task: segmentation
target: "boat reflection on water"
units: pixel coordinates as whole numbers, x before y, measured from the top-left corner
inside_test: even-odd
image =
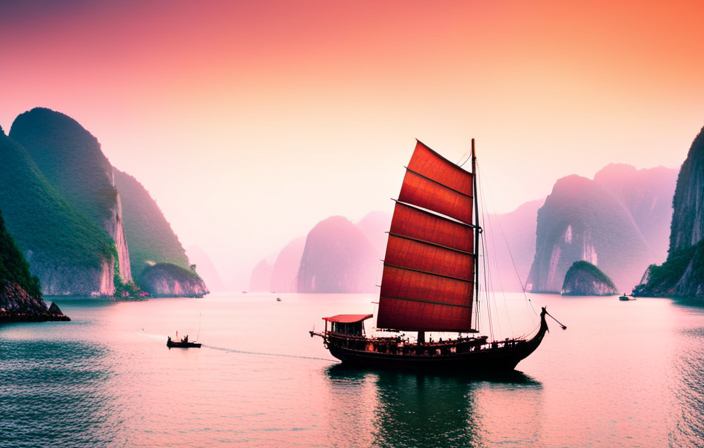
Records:
[[[541,437],[535,431],[536,409],[526,412],[522,401],[526,392],[534,398],[527,402],[539,404],[543,384],[520,372],[514,371],[498,375],[494,373],[490,376],[480,374],[464,375],[434,375],[383,370],[356,369],[337,364],[326,369],[332,399],[335,403],[330,403],[330,412],[337,413],[332,420],[337,422],[346,421],[351,425],[337,428],[339,440],[352,440],[361,446],[396,447],[437,446],[486,446],[498,442],[518,442],[525,446],[533,444]],[[506,404],[513,409],[494,409],[484,406],[482,398],[488,391],[494,399],[504,391],[509,397]],[[356,430],[373,427],[372,435]],[[489,427],[495,424],[506,425],[504,429]],[[514,416],[521,411],[521,417]]]

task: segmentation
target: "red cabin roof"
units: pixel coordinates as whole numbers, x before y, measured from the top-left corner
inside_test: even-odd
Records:
[[[365,320],[373,317],[373,314],[344,314],[342,315],[338,315],[330,317],[324,317],[323,320],[330,322],[339,323],[343,323],[347,324],[361,322]]]

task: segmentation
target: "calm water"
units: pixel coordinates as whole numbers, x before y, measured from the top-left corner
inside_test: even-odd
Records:
[[[333,314],[373,312],[370,295],[280,295],[282,302],[275,302],[275,295],[212,295],[202,299],[157,299],[144,302],[123,302],[56,299],[72,323],[0,324],[0,446],[311,446],[444,447],[449,446],[622,447],[704,446],[704,307],[660,298],[620,303],[616,298],[566,298],[537,295],[530,296],[536,309],[542,304],[569,328],[563,332],[554,322],[540,349],[517,367],[522,373],[492,379],[347,370],[330,358],[319,338],[311,339],[306,331],[323,326],[320,317]],[[527,304],[521,295],[510,295],[497,311],[513,310],[526,317],[494,329],[498,336],[532,330],[538,319],[529,320]],[[201,339],[202,349],[167,349],[165,336],[177,331]]]

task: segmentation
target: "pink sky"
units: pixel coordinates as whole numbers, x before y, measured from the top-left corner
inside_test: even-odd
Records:
[[[0,3],[0,124],[7,132],[16,115],[39,105],[71,115],[98,138],[113,165],[139,178],[157,201],[184,245],[200,245],[235,288],[245,287],[251,269],[261,258],[272,256],[294,237],[305,235],[317,222],[337,213],[356,221],[372,210],[390,210],[416,137],[452,160],[461,160],[474,136],[495,212],[507,212],[526,201],[548,195],[556,179],[573,173],[589,177],[610,162],[623,162],[642,168],[658,166],[679,167],[704,121],[704,27],[704,3],[691,1],[459,1],[455,2],[393,1],[124,1],[114,2],[29,0]]]

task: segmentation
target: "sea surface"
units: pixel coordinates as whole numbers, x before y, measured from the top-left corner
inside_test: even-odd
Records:
[[[510,375],[477,377],[457,372],[433,375],[342,368],[307,331],[324,327],[321,317],[342,313],[374,313],[373,295],[213,294],[200,299],[154,299],[142,302],[54,298],[72,322],[0,324],[0,447],[193,447],[206,446],[397,447],[689,447],[704,446],[704,307],[694,302],[650,298],[621,303],[616,297],[565,298],[549,295],[506,294],[484,310],[518,317],[493,327],[495,338],[531,332],[537,328],[539,307],[547,305],[548,311],[568,327],[564,332],[553,320],[541,347]],[[202,349],[168,349],[165,338],[177,332],[203,342]]]

